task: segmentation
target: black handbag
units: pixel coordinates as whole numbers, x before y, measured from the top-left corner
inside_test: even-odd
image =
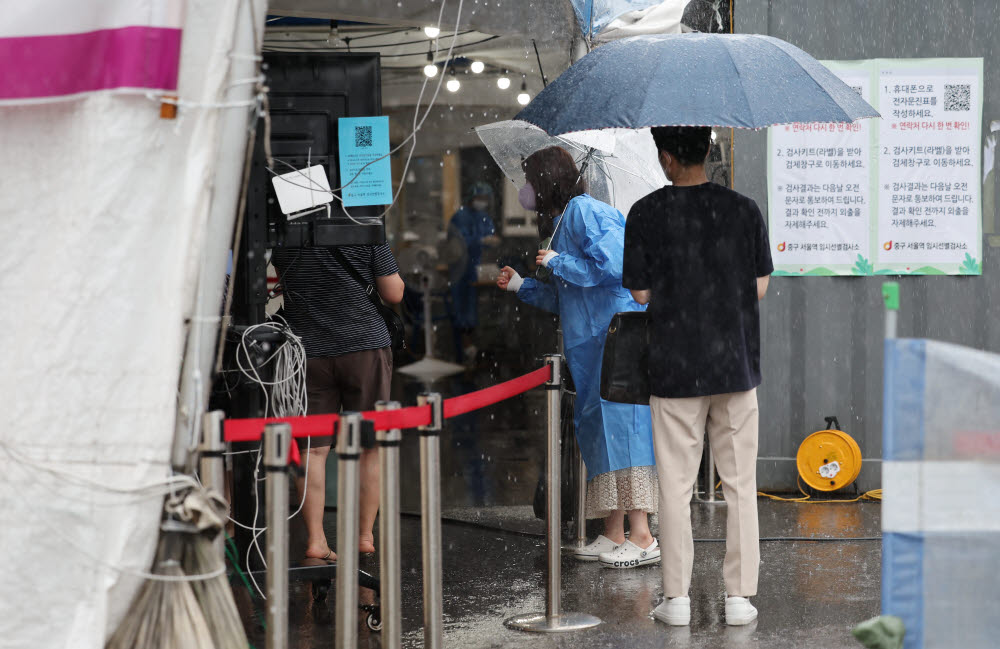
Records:
[[[603,352],[600,386],[601,397],[608,401],[640,405],[648,405],[651,392],[649,373],[650,316],[646,311],[617,312],[613,317],[609,326]]]
[[[328,248],[338,262],[352,277],[360,286],[364,287],[365,293],[384,321],[388,331],[393,349],[406,349],[404,324],[400,316],[393,310],[384,304],[377,292],[375,285],[367,282],[338,248]]]

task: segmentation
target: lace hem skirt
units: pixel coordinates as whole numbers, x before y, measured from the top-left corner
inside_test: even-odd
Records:
[[[614,510],[643,510],[650,513],[657,513],[659,492],[656,466],[638,466],[625,468],[601,474],[588,481],[586,500],[586,518],[606,518]]]

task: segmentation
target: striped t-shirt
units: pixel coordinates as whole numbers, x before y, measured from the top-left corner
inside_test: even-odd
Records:
[[[283,313],[293,332],[302,339],[308,358],[337,356],[358,351],[384,348],[391,345],[391,339],[383,319],[365,293],[366,287],[359,285],[341,265],[328,248],[279,248],[274,250],[271,259],[278,274],[284,300]],[[366,282],[374,283],[374,278],[391,275],[399,270],[388,244],[340,246],[339,250]]]

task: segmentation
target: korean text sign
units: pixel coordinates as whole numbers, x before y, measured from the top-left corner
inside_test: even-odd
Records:
[[[389,158],[389,119],[386,115],[373,117],[339,118],[338,123],[340,175],[343,184],[342,197],[345,207],[376,205],[387,205],[392,203],[391,162]]]
[[[828,67],[881,113],[882,120],[861,120],[852,124],[798,124],[772,127],[768,140],[770,234],[776,275],[981,274],[981,160],[979,156],[981,130],[983,74],[982,59],[934,59],[900,60],[881,59],[855,62],[825,62]]]

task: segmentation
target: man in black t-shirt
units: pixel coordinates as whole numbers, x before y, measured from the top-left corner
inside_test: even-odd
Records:
[[[711,128],[663,127],[651,129],[662,165],[671,184],[637,201],[628,215],[625,236],[623,283],[640,303],[648,304],[651,318],[650,371],[654,445],[661,493],[659,514],[665,601],[653,611],[654,617],[671,625],[687,625],[690,620],[689,591],[693,561],[690,499],[699,468],[706,430],[727,503],[727,549],[723,572],[727,591],[726,622],[731,625],[750,624],[758,614],[747,598],[756,594],[759,565],[759,540],[756,500],[756,465],[758,426],[756,387],[761,383],[758,299],[763,298],[773,268],[765,222],[754,200],[708,181],[704,165],[710,146]]]

